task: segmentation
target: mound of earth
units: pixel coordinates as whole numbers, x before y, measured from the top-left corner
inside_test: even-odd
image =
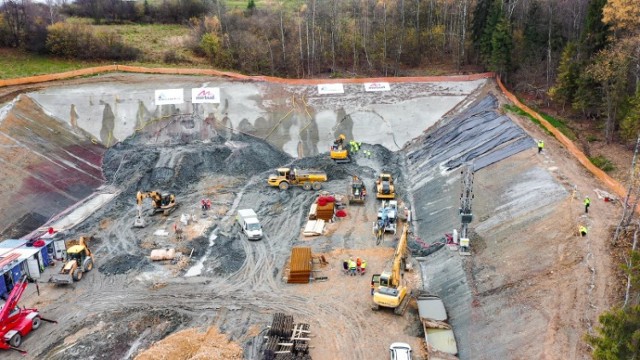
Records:
[[[188,329],[177,332],[156,343],[147,350],[135,357],[135,360],[149,360],[162,359],[185,360],[207,359],[210,360],[224,360],[243,359],[243,352],[242,347],[238,344],[229,340],[225,335],[220,333],[216,327],[210,327],[205,333],[197,329]]]

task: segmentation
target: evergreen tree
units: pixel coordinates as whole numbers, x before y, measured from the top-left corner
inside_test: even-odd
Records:
[[[254,9],[255,11],[256,5],[254,0],[250,0],[248,1],[247,10],[248,10],[252,12]]]
[[[511,67],[511,54],[513,47],[513,41],[510,28],[510,25],[508,21],[504,16],[501,16],[492,34],[491,41],[490,68],[493,71],[503,76],[507,74]]]
[[[575,42],[570,42],[564,47],[558,68],[558,73],[555,86],[550,89],[549,94],[553,100],[562,103],[563,107],[566,103],[570,104],[574,101],[574,97],[578,87],[578,79],[580,75],[580,65],[577,61],[577,46]]]
[[[602,90],[599,83],[591,75],[584,71],[581,71],[576,82],[576,91],[573,97],[572,108],[575,110],[581,111],[585,116],[593,117],[597,115],[597,105],[601,102],[602,96]]]
[[[602,314],[599,318],[600,325],[597,329],[597,335],[587,337],[587,341],[594,347],[593,358],[597,360],[640,359],[640,305],[636,305],[631,307],[623,309],[613,309]]]
[[[481,57],[483,63],[491,68],[493,53],[493,35],[498,24],[504,16],[501,8],[501,4],[499,0],[492,1],[490,10],[481,36],[479,40],[479,50]]]
[[[480,40],[483,36],[487,22],[488,17],[492,6],[493,0],[478,0],[474,9],[471,27],[471,38],[473,42],[475,48],[479,48]]]
[[[585,21],[585,26],[581,38],[581,50],[584,60],[588,59],[599,51],[605,48],[610,30],[608,24],[603,23],[603,9],[607,2],[607,0],[591,0],[589,4]]]
[[[638,87],[634,96],[630,99],[629,103],[630,107],[627,113],[623,119],[620,126],[621,128],[621,134],[625,139],[630,140],[636,139],[640,132],[640,87]]]

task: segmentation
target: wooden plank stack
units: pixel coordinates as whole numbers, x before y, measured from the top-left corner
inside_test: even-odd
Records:
[[[312,270],[312,255],[310,247],[293,247],[291,253],[289,275],[287,281],[289,283],[293,283],[304,284],[309,283]]]

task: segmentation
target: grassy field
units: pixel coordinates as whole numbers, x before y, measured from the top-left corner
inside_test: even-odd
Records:
[[[88,67],[109,64],[105,62],[83,62],[76,60],[55,59],[53,58],[26,53],[12,49],[0,49],[0,78],[5,79],[31,76],[75,70]]]
[[[186,49],[190,40],[190,30],[187,26],[170,24],[151,24],[147,25],[137,24],[129,25],[93,25],[98,30],[105,30],[114,31],[122,36],[125,43],[142,51],[143,55],[141,61],[150,62],[163,62],[163,55],[169,49],[173,49],[180,53],[183,57],[187,58],[193,62],[195,60]]]

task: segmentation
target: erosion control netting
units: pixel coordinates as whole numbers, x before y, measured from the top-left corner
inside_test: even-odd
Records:
[[[420,173],[438,166],[442,166],[447,170],[451,170],[474,160],[474,172],[510,156],[535,146],[535,142],[519,127],[510,120],[507,116],[499,114],[496,109],[498,104],[497,99],[493,96],[487,96],[463,112],[450,119],[445,119],[440,123],[438,128],[418,140],[407,150],[407,162],[415,173]]]

